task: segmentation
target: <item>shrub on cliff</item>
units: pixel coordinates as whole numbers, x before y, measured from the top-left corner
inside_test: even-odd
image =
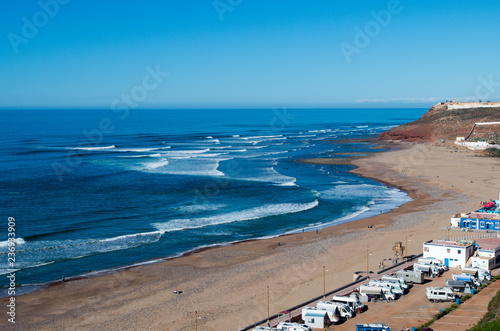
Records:
[[[486,156],[495,157],[500,157],[500,150],[496,148],[492,147],[486,148],[484,152]]]

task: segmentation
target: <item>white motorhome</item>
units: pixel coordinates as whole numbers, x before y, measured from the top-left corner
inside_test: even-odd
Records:
[[[452,280],[448,279],[450,280],[446,280],[446,287],[450,287],[453,291],[459,292],[463,292],[467,291],[469,294],[471,291],[471,289],[469,284],[464,281],[460,280]]]
[[[394,275],[395,276],[385,275],[380,278],[385,281],[388,281],[399,282],[399,283],[402,288],[407,290],[409,287],[408,283],[407,282],[404,277],[401,277]]]
[[[456,297],[451,288],[447,287],[427,287],[426,292],[427,299],[432,302],[432,301],[436,302],[447,301],[454,301]]]
[[[347,305],[343,303],[319,301],[316,305],[318,309],[323,309],[328,311],[332,313],[332,314],[336,312],[341,316],[339,317],[345,318],[347,319],[352,318],[355,316],[355,312]]]
[[[416,284],[420,284],[424,283],[424,276],[421,272],[401,269],[403,270],[396,271],[395,274],[396,276],[404,278],[407,282]]]
[[[383,287],[391,289],[392,293],[396,295],[401,296],[405,293],[404,292],[399,283],[399,282],[386,281],[378,280],[370,280],[369,285]]]
[[[434,265],[438,267],[438,269],[442,270],[443,272],[448,270],[449,269],[441,260],[432,258],[419,258],[417,262],[417,263],[424,264],[430,264]]]
[[[308,326],[304,324],[294,323],[282,322],[278,324],[276,329],[282,331],[280,330],[295,331],[312,331],[312,329]]]
[[[490,272],[484,269],[480,268],[478,268],[466,267],[462,269],[462,273],[465,274],[469,274],[473,276],[478,279],[478,280],[483,282],[491,280],[491,276]]]
[[[336,314],[336,310],[328,310],[320,308],[308,307],[303,307],[302,310],[302,315],[301,315],[305,325],[311,328],[324,328],[328,326],[332,323],[332,320],[338,321]]]
[[[425,264],[415,263],[413,266],[413,271],[417,271],[423,273],[423,274],[431,277],[435,277],[441,274],[441,272],[438,268],[437,266],[430,264]]]
[[[468,283],[475,288],[479,287],[481,284],[475,277],[469,274],[452,274],[452,279],[455,280],[460,280],[464,281]]]
[[[396,296],[391,291],[389,288],[376,286],[364,285],[365,284],[361,285],[359,289],[359,293],[368,297],[372,299],[389,300],[395,300]]]
[[[332,300],[331,301],[335,303],[342,303],[348,305],[351,309],[352,310],[356,312],[360,312],[366,310],[366,306],[360,302],[359,298],[355,295],[350,295],[352,296],[333,296]]]

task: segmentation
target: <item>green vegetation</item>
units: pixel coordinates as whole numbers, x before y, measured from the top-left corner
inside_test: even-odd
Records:
[[[485,324],[484,324],[480,326],[479,325],[474,327],[471,329],[468,330],[473,331],[496,331],[500,330],[500,320],[497,319]]]
[[[473,328],[469,329],[471,331],[481,331],[496,330],[500,330],[500,321],[498,318],[500,310],[500,290],[497,293],[488,304],[488,311],[483,317]]]
[[[494,148],[495,147],[490,147],[486,149],[485,150],[484,152],[486,156],[495,157],[500,157],[500,149]]]
[[[444,316],[457,309],[459,307],[455,304],[452,304],[451,306],[441,311],[434,315],[432,319],[416,328],[417,331],[421,331],[423,329],[421,328],[427,327],[434,323],[434,322],[438,320]],[[463,298],[467,297],[468,296],[464,296]],[[468,299],[468,298],[464,300],[464,301]],[[461,298],[461,302],[462,304],[462,300]]]
[[[499,324],[500,320],[496,319],[498,316],[500,308],[500,290],[492,300],[488,306],[488,312],[478,324],[477,326],[479,326],[482,320],[486,321],[480,327],[487,327],[484,329],[470,329],[470,331],[479,331],[500,330]],[[445,309],[434,315],[432,319],[421,325],[416,328],[417,331],[421,331],[425,327],[432,325],[435,321],[450,313],[458,308],[457,304],[452,304],[451,306]],[[500,276],[494,276],[491,281],[486,284],[480,286],[475,293],[479,293],[481,290],[499,279],[500,279]],[[464,303],[466,301],[472,297],[472,295],[468,294],[461,297],[460,304]]]

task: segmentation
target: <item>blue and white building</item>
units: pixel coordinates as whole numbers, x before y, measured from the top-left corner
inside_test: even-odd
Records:
[[[482,207],[478,210],[473,212],[454,215],[451,219],[451,225],[452,227],[476,230],[483,230],[500,231],[500,200],[496,200],[489,203],[490,207]]]

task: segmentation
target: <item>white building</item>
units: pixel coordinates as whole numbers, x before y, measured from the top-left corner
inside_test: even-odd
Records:
[[[469,259],[474,253],[474,245],[472,242],[462,241],[458,242],[454,241],[443,241],[433,241],[427,242],[423,244],[423,258],[433,258],[441,260],[446,266],[451,267],[460,268],[465,267]]]
[[[496,237],[489,238],[476,239],[477,249],[476,253],[471,259],[471,267],[476,267],[485,269],[489,271],[496,268],[500,265],[500,238]]]

